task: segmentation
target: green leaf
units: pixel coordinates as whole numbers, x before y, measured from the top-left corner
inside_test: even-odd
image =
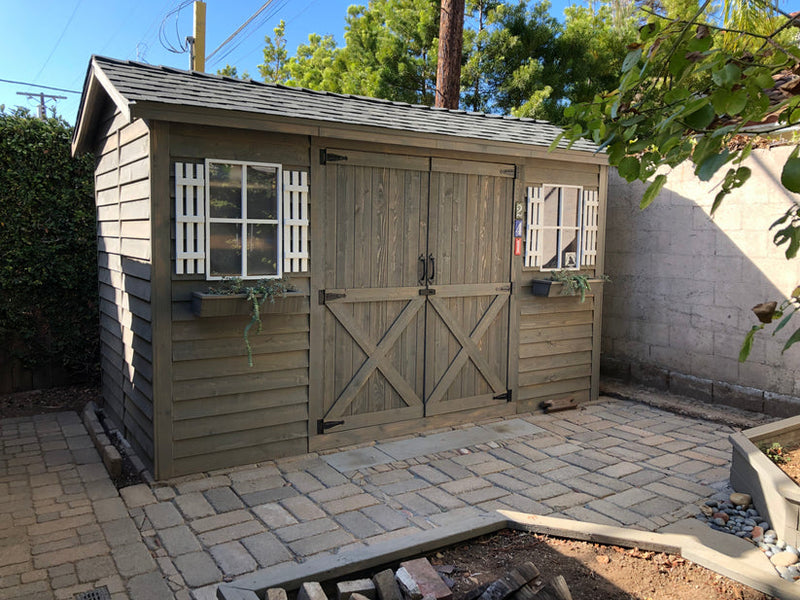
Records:
[[[558,148],[559,144],[566,134],[566,132],[562,130],[549,146],[548,151],[551,152]]]
[[[763,329],[763,324],[758,326],[753,326],[750,330],[746,335],[741,348],[739,354],[738,358],[739,362],[745,362],[747,359],[751,351],[754,337],[755,333]]]
[[[712,73],[712,78],[715,84],[721,87],[729,87],[741,79],[741,69],[733,63],[728,63],[721,69],[717,70]]]
[[[730,160],[730,152],[726,149],[721,152],[721,153],[712,155],[705,158],[698,166],[696,170],[696,174],[701,181],[709,181],[713,176],[724,164]]]
[[[640,171],[640,162],[637,158],[629,156],[624,156],[617,166],[619,175],[629,182],[631,182],[638,179]]]
[[[667,181],[667,178],[665,174],[659,174],[646,190],[640,203],[640,209],[645,209],[654,201]]]
[[[792,157],[787,160],[783,168],[781,176],[781,182],[783,186],[791,192],[800,193],[800,158],[796,157]]]
[[[730,189],[724,188],[719,192],[717,194],[713,202],[710,213],[712,217],[721,204],[724,198],[730,193]]]
[[[800,342],[800,329],[797,329],[790,337],[787,341],[782,350],[782,354],[794,344]]]
[[[715,111],[713,106],[707,101],[701,108],[691,113],[683,119],[686,125],[695,130],[702,130],[709,126],[715,117]]]
[[[780,323],[778,324],[773,332],[773,336],[777,333],[790,321],[797,309],[796,309],[784,316]]]
[[[642,48],[637,48],[637,49],[630,51],[626,56],[623,62],[621,70],[622,73],[626,73],[630,71],[637,65],[642,55]]]

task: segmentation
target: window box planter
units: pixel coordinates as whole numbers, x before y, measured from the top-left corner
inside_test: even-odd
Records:
[[[193,292],[192,299],[192,312],[199,317],[215,317],[250,316],[252,311],[252,305],[247,299],[247,294],[213,294],[202,292]],[[288,292],[283,296],[276,296],[273,302],[266,301],[261,307],[261,314],[274,313],[301,313],[308,312],[309,308],[308,297],[301,292]]]
[[[796,546],[800,543],[800,533],[798,524],[800,520],[800,487],[790,478],[758,448],[758,444],[763,443],[771,444],[777,442],[784,446],[792,445],[800,441],[800,417],[793,417],[733,434],[729,437],[732,444],[732,457],[730,479],[732,489],[750,494],[754,505],[775,531],[780,539],[791,545]]]
[[[534,296],[545,297],[557,297],[562,296],[563,282],[546,279],[534,279],[532,282],[532,293]],[[590,286],[603,283],[606,280],[599,278],[592,279],[587,279]]]

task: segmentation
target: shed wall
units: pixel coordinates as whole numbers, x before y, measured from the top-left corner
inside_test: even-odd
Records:
[[[174,475],[257,462],[278,457],[306,453],[308,445],[309,278],[303,274],[291,277],[297,293],[262,308],[263,333],[250,332],[254,366],[249,368],[243,334],[249,316],[198,317],[191,311],[192,292],[205,292],[213,282],[207,282],[204,275],[177,275],[175,267],[175,203],[174,162],[201,163],[207,158],[280,163],[286,169],[309,170],[309,141],[302,137],[206,127],[170,124],[170,158],[172,319],[172,467],[161,467]],[[222,302],[232,306],[243,301],[226,298]]]
[[[152,338],[150,292],[151,288],[149,130],[142,120],[128,124],[118,111],[108,110],[99,126],[96,150],[95,191],[97,214],[102,389],[104,398],[104,408],[145,462],[152,468],[154,456],[153,437]]]
[[[549,279],[549,273],[535,268],[523,268],[519,280],[519,345],[518,408],[519,412],[540,410],[543,401],[569,397],[583,403],[598,396],[600,349],[599,343],[604,283],[593,283],[591,292],[582,303],[579,297],[536,297],[531,294],[532,279]],[[525,185],[575,185],[600,191],[600,205],[597,262],[594,268],[580,270],[585,276],[598,278],[604,273],[603,254],[605,218],[605,177],[607,168],[596,165],[568,163],[557,161],[529,160],[525,166]]]

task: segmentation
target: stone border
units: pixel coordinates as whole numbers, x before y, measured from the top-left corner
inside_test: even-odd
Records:
[[[745,386],[737,385],[723,381],[698,377],[652,364],[604,355],[601,359],[601,377],[613,379],[626,383],[639,384],[659,391],[692,398],[707,403],[731,407],[781,418],[790,417],[797,414],[800,407],[800,398]]]
[[[120,453],[111,441],[109,436],[118,433],[118,429],[106,428],[97,416],[100,410],[93,401],[89,401],[84,408],[81,417],[84,424],[111,478],[116,479],[120,477],[122,472],[122,457]],[[153,484],[153,479],[143,462],[131,447],[126,447],[125,452],[141,480],[149,484]],[[116,425],[106,417],[110,425]]]
[[[777,533],[779,539],[794,546],[800,543],[800,532],[797,525],[800,520],[800,487],[793,481],[756,446],[759,441],[776,442],[786,445],[800,441],[800,417],[794,417],[732,434],[729,438],[732,445],[732,457],[730,479],[732,488],[750,493],[754,505]]]
[[[526,531],[584,541],[677,554],[695,563],[767,594],[787,600],[800,600],[800,587],[776,576],[770,561],[749,542],[715,531],[691,518],[672,530],[676,533],[657,533],[553,517],[541,516],[509,511],[497,511],[445,527],[433,529],[349,552],[316,558],[300,564],[279,565],[261,570],[230,583],[219,584],[216,597],[220,600],[260,600],[268,588],[279,587],[289,590],[296,589],[305,581],[324,581],[383,565],[506,528]]]

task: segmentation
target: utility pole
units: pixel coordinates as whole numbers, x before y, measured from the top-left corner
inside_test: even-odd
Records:
[[[206,4],[202,1],[198,0],[194,2],[193,25],[193,36],[187,39],[190,46],[190,69],[196,71],[205,72],[205,41],[206,19]]]
[[[442,0],[441,5],[439,42],[437,72],[435,106],[444,108],[457,109],[459,104],[461,63],[463,42],[463,27],[465,7],[465,0]]]
[[[49,95],[42,93],[17,92],[17,95],[23,95],[29,98],[37,99],[39,100],[38,113],[38,118],[43,120],[47,118],[46,113],[47,107],[45,103],[45,99],[50,99],[55,100],[68,98],[64,96]]]

